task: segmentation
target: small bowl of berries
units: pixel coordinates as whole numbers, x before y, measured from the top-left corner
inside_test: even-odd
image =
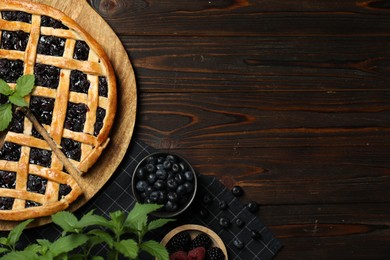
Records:
[[[167,233],[165,237],[162,239],[161,244],[165,246],[169,253],[169,259],[172,260],[191,259],[204,260],[228,260],[227,250],[222,240],[215,232],[208,228],[203,226],[191,224],[187,224],[178,227]]]
[[[139,203],[150,204],[159,204],[164,206],[160,210],[153,213],[154,216],[161,217],[174,217],[184,212],[194,200],[197,188],[197,178],[194,170],[187,160],[176,154],[169,152],[157,152],[147,156],[140,161],[135,170],[132,177],[132,189],[134,197]]]

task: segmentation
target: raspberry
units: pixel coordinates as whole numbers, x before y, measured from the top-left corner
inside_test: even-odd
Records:
[[[169,253],[173,253],[179,251],[188,251],[190,247],[191,243],[191,238],[189,233],[184,231],[177,234],[170,239],[166,247]]]
[[[206,249],[202,247],[197,247],[188,252],[188,260],[204,260],[205,257]]]
[[[169,260],[188,260],[187,253],[183,251],[178,251],[170,255]]]
[[[225,258],[225,256],[223,252],[220,248],[216,247],[212,247],[206,251],[205,259],[208,260],[224,260]]]
[[[208,235],[204,233],[201,233],[195,237],[192,242],[191,247],[193,249],[198,247],[202,247],[206,249],[210,248],[210,247],[212,243],[211,239]]]

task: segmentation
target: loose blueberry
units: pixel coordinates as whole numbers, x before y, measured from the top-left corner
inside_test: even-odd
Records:
[[[207,205],[208,205],[212,203],[212,199],[210,195],[207,194],[203,196],[203,203]]]
[[[235,186],[232,188],[232,192],[234,196],[239,197],[243,195],[244,193],[243,189],[241,189],[243,188],[239,186]]]
[[[235,220],[235,224],[239,227],[243,227],[245,225],[245,221],[241,220],[243,219],[238,218]]]
[[[177,161],[177,157],[174,155],[170,154],[166,156],[166,160],[174,163]]]
[[[191,182],[195,179],[194,178],[193,172],[189,171],[185,171],[187,172],[184,172],[184,177],[185,175],[186,180]]]
[[[173,163],[171,168],[173,173],[178,173],[180,171],[180,167],[177,163]]]
[[[157,178],[156,174],[152,173],[150,173],[147,177],[147,182],[151,185],[155,183],[157,179]]]
[[[163,169],[159,170],[157,170],[156,173],[157,178],[161,180],[166,180],[167,178],[167,172]]]
[[[137,191],[142,192],[144,192],[146,188],[148,185],[146,181],[140,180],[142,181],[138,181],[136,185],[136,187]]]
[[[222,217],[219,219],[219,225],[223,228],[228,228],[230,225],[230,220],[228,218]]]
[[[146,170],[150,173],[154,173],[156,170],[156,166],[154,164],[150,163],[149,163],[147,164],[146,165]]]
[[[168,199],[167,203],[166,203],[164,208],[168,211],[169,211],[173,212],[178,210],[178,204],[175,203],[169,200]]]
[[[244,247],[244,244],[240,239],[236,238],[233,242],[233,244],[236,248],[241,249],[245,248]]]
[[[176,192],[170,192],[167,194],[168,200],[168,201],[175,202],[179,201],[178,200],[178,196]]]
[[[169,170],[170,170],[172,166],[172,162],[167,160],[166,159],[163,163],[163,165],[164,169]]]
[[[151,155],[152,156],[147,157],[146,162],[149,163],[154,164],[154,166],[157,162],[157,158],[155,156]]]
[[[187,192],[187,193],[191,193],[193,191],[194,187],[192,183],[187,181],[187,182],[184,183],[184,187],[186,188]]]
[[[259,231],[255,230],[252,229],[251,232],[251,238],[255,240],[257,240],[261,238],[261,233]]]
[[[150,195],[149,197],[152,202],[152,203],[156,203],[158,201],[159,197],[159,193],[157,191],[153,191]]]
[[[137,178],[140,180],[146,180],[147,176],[147,173],[145,168],[143,167],[141,168],[139,168],[136,173]]]
[[[176,194],[177,192],[178,196],[182,196],[186,194],[187,192],[187,190],[185,186],[183,185],[179,185],[176,191]]]
[[[248,210],[252,213],[256,213],[258,211],[259,207],[260,206],[256,203],[258,202],[252,201],[250,202],[246,205],[246,206]]]
[[[166,182],[163,180],[156,180],[154,184],[154,188],[158,190],[164,190],[166,187]]]
[[[167,184],[167,188],[170,190],[174,191],[176,190],[178,185],[177,186],[177,182],[173,179],[168,179]]]
[[[180,173],[177,173],[175,176],[175,178],[176,182],[180,185],[185,183],[186,182],[186,178],[185,178],[184,174]]]
[[[228,208],[228,204],[224,201],[220,201],[218,206],[220,210],[224,210]]]
[[[205,218],[209,217],[209,211],[207,209],[203,208],[201,208],[200,213],[201,217]]]

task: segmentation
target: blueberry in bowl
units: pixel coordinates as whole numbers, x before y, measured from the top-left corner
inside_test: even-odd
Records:
[[[197,178],[194,170],[188,161],[174,153],[166,152],[157,152],[147,156],[140,161],[135,170],[132,177],[132,191],[135,198],[139,203],[150,204],[150,203],[163,205],[162,209],[152,214],[158,217],[173,217],[179,215],[187,209],[195,198],[197,187]]]

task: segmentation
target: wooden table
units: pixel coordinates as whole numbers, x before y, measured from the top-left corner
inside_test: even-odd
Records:
[[[262,205],[259,216],[285,246],[275,259],[389,259],[390,253],[390,19],[390,6],[387,0],[338,0],[260,1],[245,0],[195,1],[173,0],[90,0],[91,4],[113,28],[125,46],[135,69],[139,94],[139,101],[135,136],[160,149],[174,151],[186,157],[201,174],[218,176],[227,186],[240,185],[246,189],[245,201],[254,200]]]

